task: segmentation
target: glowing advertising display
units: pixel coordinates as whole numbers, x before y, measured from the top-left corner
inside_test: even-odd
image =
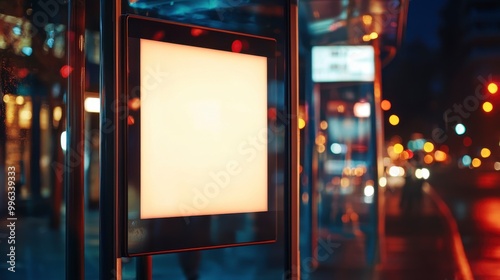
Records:
[[[125,20],[127,37],[125,88],[127,92],[128,108],[125,150],[127,154],[125,201],[127,210],[124,223],[127,239],[125,246],[126,255],[134,255],[269,242],[273,242],[276,234],[275,215],[275,183],[270,179],[269,170],[276,162],[276,154],[269,139],[268,116],[270,91],[275,90],[270,84],[275,74],[275,42],[269,39],[142,18],[133,16]],[[218,229],[223,230],[230,228],[230,221],[248,219],[249,215],[273,222],[262,236],[252,235],[236,241],[218,240],[216,235],[194,239],[184,238],[199,232],[214,232],[213,221],[217,221]]]

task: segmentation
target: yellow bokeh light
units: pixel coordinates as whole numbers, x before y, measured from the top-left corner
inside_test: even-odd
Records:
[[[476,168],[480,166],[481,164],[481,160],[477,158],[474,158],[472,161],[472,166]]]
[[[10,95],[9,94],[5,94],[3,97],[3,101],[6,103],[8,103],[10,100]]]
[[[386,100],[383,100],[381,103],[381,109],[385,111],[386,111],[390,110],[391,106],[392,106],[390,101]]]
[[[299,129],[303,129],[306,125],[306,123],[304,119],[303,118],[299,118],[298,123],[298,125]]]
[[[434,160],[433,156],[429,154],[428,154],[424,156],[424,162],[427,164],[431,164]]]
[[[16,104],[20,105],[24,104],[24,97],[22,96],[17,96],[15,100],[16,102]]]
[[[440,162],[444,162],[446,160],[447,156],[445,152],[438,150],[436,150],[434,154],[435,161]]]
[[[328,122],[324,120],[320,122],[320,127],[322,130],[326,130],[328,127]]]
[[[404,149],[403,145],[398,143],[399,144],[395,144],[393,148],[393,150],[396,154],[400,154],[402,153]]]
[[[345,188],[349,186],[350,184],[350,180],[348,178],[344,177],[342,178],[340,183],[341,187]]]
[[[487,158],[491,155],[491,151],[487,148],[483,148],[480,153],[483,158]]]
[[[60,121],[62,117],[62,108],[60,106],[56,106],[53,111],[53,119],[56,121]]]
[[[430,142],[427,142],[425,143],[423,148],[425,152],[429,153],[433,151],[434,149],[434,144]]]
[[[399,158],[399,154],[395,153],[394,150],[394,146],[389,146],[387,149],[388,154],[390,158],[390,159],[395,160],[398,158]]]
[[[396,115],[391,115],[389,118],[389,123],[394,126],[398,125],[400,120],[399,121],[399,117]]]
[[[363,15],[362,18],[363,23],[366,25],[370,25],[372,22],[372,16],[370,15]]]
[[[32,112],[29,110],[23,108],[23,109],[19,111],[19,117],[21,120],[19,121],[27,121],[31,120],[32,116]]]
[[[378,37],[378,33],[377,32],[373,32],[370,34],[370,38],[373,39],[377,39]]]
[[[363,41],[368,42],[366,41],[370,41],[370,36],[369,35],[365,35],[362,37]]]
[[[494,83],[489,83],[491,84],[488,84],[487,88],[488,90],[491,94],[495,94],[498,90],[498,86]]]
[[[484,102],[482,106],[483,110],[488,113],[489,111],[490,113],[493,109],[493,106],[491,102]]]
[[[318,153],[323,153],[326,149],[327,148],[323,145],[317,145],[317,149]]]

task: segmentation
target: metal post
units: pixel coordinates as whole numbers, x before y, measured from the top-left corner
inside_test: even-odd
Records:
[[[121,263],[118,252],[119,244],[117,211],[118,207],[117,188],[118,184],[117,147],[117,140],[120,127],[116,115],[118,104],[118,79],[119,49],[118,38],[119,18],[121,11],[121,1],[100,0],[100,27],[101,31],[100,42],[100,98],[101,102],[100,115],[100,199],[99,205],[100,221],[99,237],[100,241],[99,252],[99,279],[121,279]]]
[[[300,263],[299,240],[299,171],[299,154],[298,150],[299,144],[298,113],[298,15],[298,4],[296,0],[291,0],[286,2],[285,10],[287,15],[288,36],[287,43],[287,72],[286,72],[289,96],[287,101],[290,115],[288,126],[288,134],[290,141],[289,146],[289,163],[288,194],[284,196],[286,200],[285,205],[288,209],[285,209],[285,223],[287,231],[287,243],[288,247],[286,252],[288,259],[285,270],[288,271],[289,279],[300,279]]]
[[[139,280],[152,280],[152,256],[150,255],[148,256],[144,256],[136,258],[136,279]]]
[[[85,21],[85,0],[70,0],[68,4],[69,25],[68,48],[68,61],[72,71],[68,78],[67,107],[67,145],[65,163],[65,176],[66,200],[66,279],[84,279],[84,167],[84,125],[83,121],[84,111],[83,103],[85,68],[84,47]]]
[[[375,163],[376,165],[377,179],[375,183],[375,194],[374,207],[376,220],[375,237],[378,242],[376,245],[376,252],[379,254],[373,259],[377,262],[383,261],[385,254],[384,238],[385,234],[385,194],[384,190],[380,188],[378,180],[383,174],[383,157],[384,137],[383,114],[380,106],[382,98],[382,68],[380,56],[380,38],[372,40],[375,53],[375,70],[374,91],[375,125],[376,133],[375,138],[376,156]]]

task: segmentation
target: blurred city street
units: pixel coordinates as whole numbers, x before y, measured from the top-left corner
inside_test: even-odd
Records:
[[[444,199],[457,222],[458,227],[467,257],[473,274],[475,279],[500,279],[500,177],[498,173],[492,172],[474,172],[470,170],[455,170],[455,171],[435,177],[432,183],[435,188]]]

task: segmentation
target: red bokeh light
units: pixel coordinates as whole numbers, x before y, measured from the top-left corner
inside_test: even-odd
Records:
[[[242,42],[239,40],[234,40],[231,47],[232,51],[235,52],[240,53],[243,47],[243,46]]]
[[[60,75],[64,78],[68,78],[71,73],[73,69],[72,67],[68,65],[65,65],[61,67],[60,71]]]
[[[153,35],[153,39],[156,40],[162,40],[165,36],[165,32],[162,30],[157,32]]]
[[[200,36],[202,33],[203,35],[203,30],[198,28],[192,28],[191,31],[191,35],[195,37]]]
[[[17,72],[18,77],[22,79],[23,78],[24,78],[29,74],[29,70],[25,68],[21,68],[19,69],[18,70],[18,74]]]
[[[472,140],[471,138],[467,136],[467,137],[464,138],[463,141],[464,146],[468,147],[472,145]]]
[[[129,115],[127,119],[128,126],[129,125],[133,125],[135,122],[135,118],[134,120],[133,116]]]
[[[268,109],[268,117],[271,121],[275,121],[277,117],[277,113],[276,108],[273,107]]]
[[[446,145],[442,145],[441,147],[440,145],[440,150],[447,154],[449,154],[449,147]]]

